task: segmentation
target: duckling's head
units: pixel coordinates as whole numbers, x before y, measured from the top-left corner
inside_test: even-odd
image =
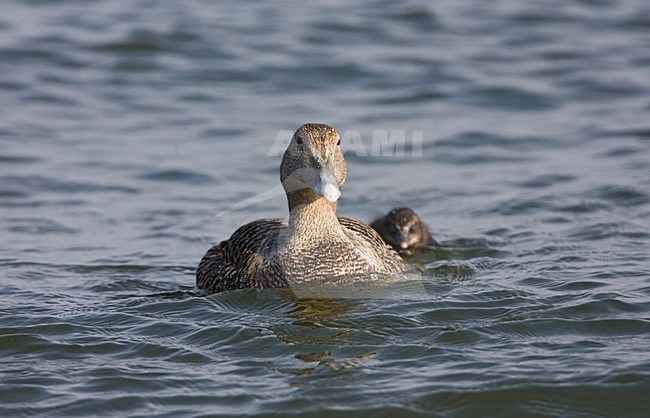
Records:
[[[411,208],[396,208],[389,212],[384,218],[383,231],[380,231],[380,235],[392,246],[398,250],[404,250],[422,245],[426,245],[431,239],[426,225],[422,223],[416,213]]]
[[[341,191],[346,177],[346,166],[343,154],[340,147],[340,138],[336,130],[328,125],[310,123],[301,126],[295,133],[283,157],[281,168],[281,181],[288,196],[300,193],[302,201],[323,198],[330,202],[335,203],[341,195]]]

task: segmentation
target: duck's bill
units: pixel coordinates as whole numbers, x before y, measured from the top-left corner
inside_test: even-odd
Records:
[[[328,164],[320,169],[316,180],[311,185],[312,190],[318,195],[334,203],[339,199],[341,192],[337,182],[332,164]]]
[[[312,188],[317,195],[321,196],[331,202],[337,202],[341,194],[340,190],[335,184],[331,183],[316,183]]]

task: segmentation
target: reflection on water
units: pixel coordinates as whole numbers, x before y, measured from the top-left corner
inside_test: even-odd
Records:
[[[303,376],[321,375],[318,386],[348,386],[352,383],[341,378],[335,373],[343,370],[365,366],[367,359],[371,359],[380,352],[375,349],[364,353],[346,356],[341,353],[333,353],[329,347],[336,346],[350,346],[350,339],[354,339],[355,329],[330,323],[336,319],[357,310],[363,310],[365,304],[360,300],[341,299],[301,299],[296,301],[296,307],[286,316],[292,320],[290,324],[274,329],[274,333],[280,340],[297,348],[299,353],[295,355],[296,359],[308,365],[304,367],[279,369],[280,372],[297,378],[289,381],[289,385],[296,387],[309,387],[313,382],[296,379]]]
[[[300,299],[296,301],[296,308],[288,314],[288,317],[306,321],[315,321],[313,324],[318,327],[318,320],[322,318],[334,318],[345,314],[360,306],[360,302],[355,300],[345,299],[340,299],[322,298],[320,299]],[[308,325],[305,321],[302,325]]]

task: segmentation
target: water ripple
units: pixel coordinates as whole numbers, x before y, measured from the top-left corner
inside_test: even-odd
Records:
[[[650,330],[648,145],[647,6],[641,1],[470,2],[401,3],[378,0],[292,5],[267,2],[43,1],[4,2],[0,25],[0,194],[2,245],[0,260],[0,416],[118,415],[217,416],[427,416],[647,416],[650,364],[648,352]],[[207,248],[254,218],[288,215],[283,195],[220,217],[215,215],[240,200],[278,185],[279,142],[302,122],[329,122],[345,136],[360,131],[365,155],[356,144],[343,143],[349,172],[338,212],[365,221],[395,206],[413,206],[442,244],[408,256],[407,277],[380,283],[347,283],[330,279],[308,289],[238,291],[207,295],[194,287],[196,265]],[[394,140],[406,131],[403,156]]]

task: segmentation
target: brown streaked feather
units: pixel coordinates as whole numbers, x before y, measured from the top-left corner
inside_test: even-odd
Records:
[[[398,253],[390,246],[386,244],[379,234],[372,228],[363,222],[348,218],[338,217],[339,223],[348,230],[359,235],[380,253],[380,257],[388,264],[388,271],[400,271],[404,268],[402,260]]]
[[[277,249],[279,233],[282,228],[286,228],[287,224],[284,219],[260,219],[244,225],[235,231],[230,238],[212,247],[202,259],[197,269],[196,278],[197,287],[212,292],[249,288],[286,287],[286,282],[282,276],[274,277],[268,274],[263,274],[265,263],[271,258]]]
[[[288,285],[282,271],[275,262],[274,257],[281,248],[281,233],[287,229],[287,222],[282,219],[261,219],[247,224],[236,230],[230,238],[212,247],[201,260],[196,275],[197,287],[212,292],[250,288],[267,288],[284,287]],[[400,256],[381,239],[377,232],[362,222],[347,218],[338,217],[339,222],[353,239],[364,242],[374,250],[385,265],[385,270],[389,272],[403,271],[404,267]],[[314,269],[314,263],[323,263],[332,262],[332,275],[337,271],[336,259],[328,260],[328,254],[319,255],[311,254],[300,254],[301,262],[309,269]],[[348,261],[342,258],[338,261]],[[310,263],[312,256],[314,261]]]

